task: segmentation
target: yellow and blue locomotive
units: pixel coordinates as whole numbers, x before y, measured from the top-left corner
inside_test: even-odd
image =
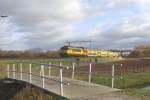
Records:
[[[118,53],[106,50],[95,50],[89,49],[82,47],[67,46],[65,46],[61,48],[60,51],[61,56],[67,56],[82,57],[120,57],[120,54]]]

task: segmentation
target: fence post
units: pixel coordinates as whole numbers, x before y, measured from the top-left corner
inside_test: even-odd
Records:
[[[13,64],[13,78],[15,78],[15,70],[16,72],[15,68],[15,64]]]
[[[114,63],[112,66],[112,88],[114,88]]]
[[[59,64],[60,68],[62,66],[62,62],[60,60]]]
[[[32,83],[32,64],[29,64],[29,71],[30,79],[30,83]]]
[[[63,96],[63,81],[62,72],[62,68],[60,68],[60,88],[61,96]]]
[[[8,78],[10,78],[9,69],[9,64],[7,64],[7,68]]]
[[[61,62],[59,63],[60,69],[60,93],[62,97],[63,95],[63,77],[62,73],[63,75],[62,63]]]
[[[22,81],[22,63],[20,63],[20,77]]]
[[[91,83],[91,72],[92,64],[90,62],[89,73],[89,83]]]
[[[49,66],[50,64],[49,69],[49,78],[51,75],[51,67],[52,63],[50,61]]]
[[[73,61],[72,66],[72,79],[74,79],[74,73],[75,67],[75,63]]]
[[[45,88],[45,84],[44,71],[44,65],[41,65],[41,69],[42,79],[42,87]]]
[[[121,74],[121,79],[123,79],[123,72],[121,71],[120,70]],[[123,64],[119,65],[121,66],[121,70],[122,70]]]

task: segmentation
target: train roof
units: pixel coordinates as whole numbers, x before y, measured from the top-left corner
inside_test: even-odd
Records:
[[[64,46],[62,47],[60,48],[84,48],[84,47],[72,46]]]

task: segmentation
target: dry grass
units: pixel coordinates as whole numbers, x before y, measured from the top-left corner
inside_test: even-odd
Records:
[[[12,80],[8,79],[1,79],[0,82],[0,100],[63,100],[65,99],[61,97],[51,93],[49,93],[43,90],[27,84],[22,82],[20,83],[17,81]]]

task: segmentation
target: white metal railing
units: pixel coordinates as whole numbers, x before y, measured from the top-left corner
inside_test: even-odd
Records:
[[[64,85],[68,85],[71,83],[65,82],[64,83],[63,74],[63,69],[67,68],[65,67],[62,66],[62,62],[59,63],[59,65],[54,65],[51,63],[47,64],[31,63],[29,64],[28,62],[28,67],[23,66],[23,62],[21,63],[19,63],[18,66],[19,70],[15,67],[18,65],[12,64],[7,64],[7,73],[8,78],[13,78],[16,79],[16,74],[18,74],[19,72],[20,77],[19,81],[20,80],[24,81],[23,76],[24,74],[28,74],[29,79],[29,83],[33,83],[33,76],[36,76],[41,78],[42,85],[41,87],[45,89],[45,79],[46,79],[60,83],[60,95],[63,96],[64,94],[64,88],[63,90]],[[90,85],[92,78],[92,76],[93,72],[92,74],[93,63],[88,63],[87,62],[88,66],[86,66],[88,70],[87,74],[88,78],[88,81]],[[79,67],[79,66],[75,65],[77,64],[73,62],[71,66],[66,69],[70,68],[69,69],[71,70],[71,75],[70,79],[75,79],[75,69]],[[112,68],[111,76],[112,78],[111,87],[114,88],[115,78],[115,66],[113,63]],[[59,79],[50,78],[53,76],[52,73],[52,68],[57,68],[57,69],[59,72]],[[33,66],[33,64],[37,64],[40,65],[40,70],[39,74],[35,74],[33,73],[34,69],[32,68]],[[24,72],[25,67],[26,68],[28,69],[28,72]],[[45,76],[46,70],[48,74],[46,77],[46,74]],[[12,73],[12,77],[11,77],[10,73]],[[48,71],[46,69],[45,71],[45,68],[49,70]]]
[[[61,64],[61,63],[60,61],[60,66],[57,66],[59,70],[59,74],[60,80],[51,78],[50,75],[51,77],[51,67],[53,67],[53,65],[47,65],[41,64],[41,66],[40,75],[36,75],[32,73],[32,64],[29,64],[29,72],[24,72],[23,70],[24,68],[22,63],[19,64],[19,66],[20,70],[18,71],[17,72],[15,64],[12,64],[12,66],[9,65],[11,64],[7,64],[7,72],[8,76],[7,74],[8,78],[10,78],[18,79],[16,75],[17,74],[19,73],[20,75],[20,79],[18,80],[21,80],[23,80],[23,73],[28,74],[29,76],[29,82],[32,83],[33,79],[32,81],[32,76],[37,76],[42,78],[41,82],[42,80],[42,88],[46,89],[45,88],[45,79],[46,79],[60,83],[60,95],[63,96],[63,85],[68,85],[69,83],[64,82],[63,79],[63,68]],[[49,70],[49,76],[45,76],[45,69],[44,71],[45,67],[47,67]],[[12,77],[11,77],[10,73],[12,73]],[[12,67],[12,71],[11,68],[9,67]]]

